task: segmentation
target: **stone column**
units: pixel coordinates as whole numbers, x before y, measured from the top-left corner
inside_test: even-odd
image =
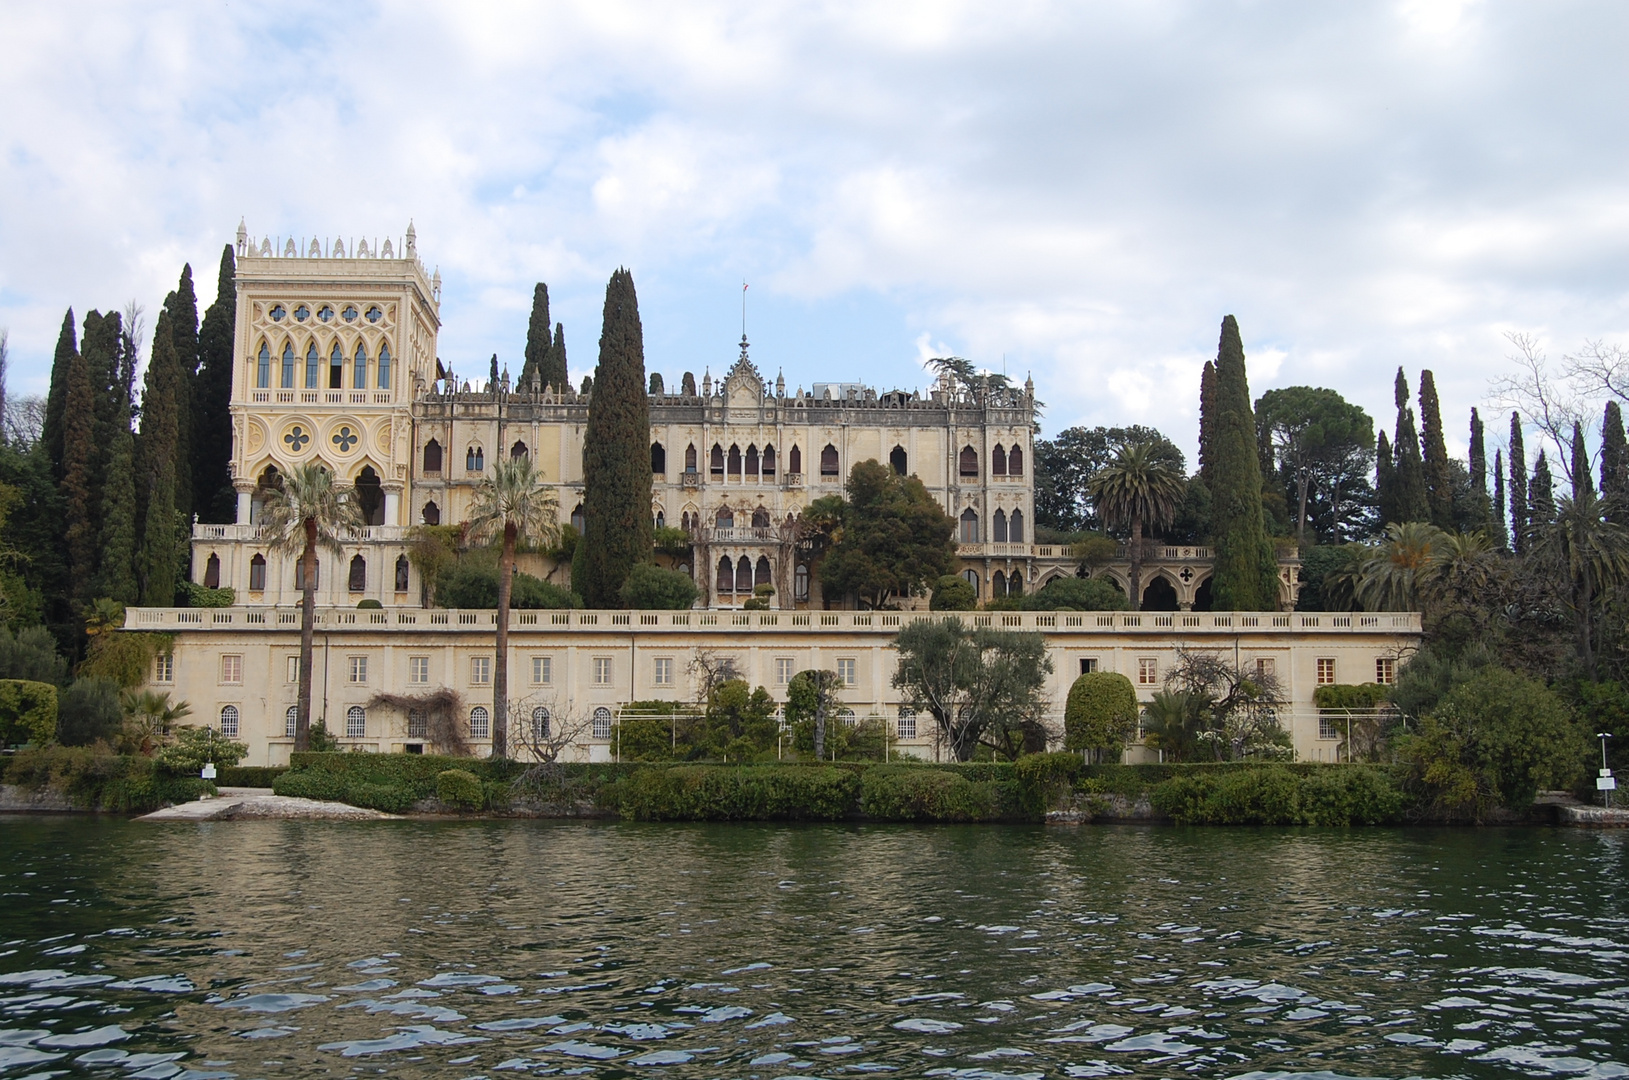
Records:
[[[252,512],[252,496],[254,489],[254,484],[241,481],[235,484],[236,498],[236,524],[245,525],[250,523]]]
[[[403,488],[401,484],[383,486],[384,500],[384,526],[397,526],[402,524],[400,517],[400,504]]]

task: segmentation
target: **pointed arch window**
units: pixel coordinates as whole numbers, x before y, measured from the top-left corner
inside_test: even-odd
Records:
[[[760,458],[758,449],[755,444],[749,444],[745,459],[745,472],[748,477],[755,478],[760,477]]]
[[[362,554],[356,554],[350,562],[348,581],[348,592],[363,592],[366,588],[366,560]]]
[[[766,556],[760,556],[755,565],[754,572],[754,587],[772,585],[772,567]]]
[[[975,597],[982,595],[980,579],[977,570],[973,569],[966,569],[962,575],[963,579],[968,582],[973,591]]]
[[[1002,444],[997,443],[992,450],[991,459],[991,476],[1007,476],[1007,456]]]
[[[367,378],[368,359],[365,347],[362,343],[358,343],[353,360],[353,388],[359,390],[368,388]]]
[[[295,370],[297,361],[291,343],[286,343],[282,355],[281,388],[288,389],[293,389],[295,385]]]
[[[761,475],[765,478],[773,478],[776,474],[776,459],[775,450],[772,444],[766,444],[763,451],[761,462]]]
[[[423,468],[426,473],[440,473],[442,469],[442,461],[443,457],[442,448],[438,440],[432,438],[425,446],[423,452]]]
[[[980,473],[978,452],[969,444],[963,448],[959,456],[959,476],[964,477],[978,477]]]
[[[1010,516],[1008,529],[1009,541],[1015,543],[1024,542],[1024,517],[1021,510],[1015,509]]]
[[[466,457],[466,472],[480,472],[484,470],[484,451],[482,447],[476,444],[472,444],[467,448]]]
[[[727,472],[728,476],[739,478],[742,474],[742,455],[738,444],[732,444],[728,452]]]
[[[320,367],[320,356],[314,341],[308,345],[305,361],[304,387],[314,389],[319,386],[318,375]]]
[[[907,453],[902,446],[896,445],[890,453],[889,460],[891,466],[896,475],[905,476],[908,472],[908,458]]]
[[[993,516],[992,525],[992,541],[997,542],[1007,542],[1007,517],[1003,510],[998,509]]]
[[[399,555],[395,565],[394,580],[394,588],[396,593],[404,593],[408,591],[410,580],[410,566],[409,561],[405,555]]]
[[[570,524],[581,534],[585,531],[586,525],[586,517],[583,506],[580,502],[573,509],[570,516]]]
[[[328,389],[343,389],[343,374],[344,358],[337,341],[332,348],[329,359],[329,368]]]
[[[710,472],[713,477],[722,478],[724,474],[725,462],[723,449],[720,444],[715,443],[710,452]]]
[[[821,452],[820,471],[821,476],[836,476],[840,474],[838,451],[833,444],[827,444]]]
[[[798,601],[807,601],[809,597],[810,574],[808,564],[797,564],[794,575],[794,599]]]
[[[440,509],[434,500],[426,502],[422,511],[422,519],[424,524],[429,525],[439,525],[441,516]]]
[[[685,452],[684,463],[684,470],[688,473],[696,473],[698,470],[698,460],[697,450],[694,444],[689,444]]]
[[[793,474],[801,474],[803,470],[802,467],[800,448],[794,444],[789,453],[788,464],[788,471]]]
[[[528,449],[527,444],[523,441],[517,440],[512,446],[510,450],[510,455],[512,460],[516,460],[528,457]]]
[[[991,580],[992,596],[999,598],[1007,595],[1007,586],[1006,575],[998,569],[993,575]]]
[[[304,559],[302,557],[294,559],[294,589],[303,590],[305,586]],[[314,561],[314,570],[312,586],[315,590],[321,588],[321,559],[317,557]]]
[[[1020,477],[1024,475],[1024,455],[1022,449],[1016,445],[1008,452],[1007,469],[1009,477]]]
[[[206,565],[203,582],[204,586],[210,588],[219,588],[220,582],[220,562],[218,554],[212,552],[209,556]]]
[[[387,344],[382,344],[379,352],[377,378],[377,387],[382,390],[388,390],[391,386],[391,356]]]
[[[655,514],[654,524],[657,529],[661,529],[665,527],[665,513],[662,509],[658,509]]]
[[[736,574],[736,592],[750,594],[753,590],[753,565],[749,556],[742,555],[737,563]]]
[[[979,543],[979,516],[972,508],[968,508],[960,517],[960,540],[964,543]]]
[[[660,442],[654,442],[651,447],[650,456],[652,474],[665,475],[665,449]]]
[[[722,594],[734,592],[734,571],[733,564],[728,556],[720,556],[717,568],[717,591]]]
[[[770,514],[766,508],[759,506],[753,511],[752,518],[752,527],[756,529],[766,529],[770,527]]]
[[[687,532],[691,529],[692,521],[691,516],[688,510],[682,512],[681,517],[681,528]]]
[[[715,516],[715,528],[726,529],[734,527],[734,518],[733,511],[728,507],[722,507],[717,512]]]
[[[249,585],[250,592],[264,592],[266,579],[266,560],[263,554],[255,553],[250,562]]]
[[[263,341],[257,356],[257,365],[256,384],[258,388],[267,389],[270,385],[270,375],[271,357],[268,345]]]

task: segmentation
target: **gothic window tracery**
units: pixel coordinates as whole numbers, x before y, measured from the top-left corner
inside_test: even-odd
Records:
[[[270,385],[270,372],[271,358],[268,344],[263,339],[257,357],[257,369],[256,384],[258,388],[267,389]]]
[[[766,444],[763,451],[761,462],[761,475],[765,478],[773,478],[776,473],[775,451],[772,444]]]
[[[972,508],[967,508],[960,517],[960,537],[962,543],[979,543],[979,516]]]
[[[713,477],[722,478],[724,474],[725,463],[723,447],[715,442],[710,453],[710,472]]]
[[[377,385],[380,390],[390,390],[391,382],[391,355],[387,344],[382,344],[380,350],[378,364]]]
[[[991,476],[1007,476],[1007,456],[1002,444],[997,443],[991,452]]]
[[[359,342],[356,349],[353,360],[353,389],[367,389],[367,379],[368,359],[364,345]]]
[[[742,474],[742,456],[738,444],[732,444],[728,453],[728,465],[727,472],[729,476],[739,478]]]
[[[295,377],[296,357],[291,342],[285,344],[282,356],[281,387],[285,389],[292,389],[295,384]]]
[[[315,389],[319,386],[318,377],[320,365],[320,357],[315,342],[309,344],[306,356],[304,386],[309,389]]]
[[[908,458],[907,453],[902,446],[896,445],[890,453],[889,460],[891,466],[896,475],[905,476],[908,472]]]
[[[1009,450],[1007,466],[1009,477],[1020,477],[1024,475],[1024,458],[1022,449],[1015,445]]]
[[[423,468],[426,473],[439,473],[442,469],[442,448],[437,439],[433,438],[424,446],[423,455]]]
[[[422,512],[422,519],[424,524],[429,525],[439,525],[441,516],[439,507],[432,499],[424,505]]]
[[[466,472],[480,472],[484,470],[484,449],[478,444],[472,444],[467,448],[466,457]]]
[[[788,472],[795,474],[802,474],[801,450],[795,443],[789,452],[788,463]]]
[[[510,450],[510,455],[512,460],[517,460],[528,456],[528,449],[527,444],[523,441],[517,440],[512,446]]]
[[[328,388],[334,390],[343,389],[343,370],[344,358],[337,341],[332,348],[329,360],[329,373]]]
[[[838,451],[833,444],[826,444],[821,453],[820,472],[821,476],[836,476],[840,474]]]
[[[979,456],[977,450],[970,445],[966,445],[961,451],[959,457],[959,476],[964,477],[979,477]]]

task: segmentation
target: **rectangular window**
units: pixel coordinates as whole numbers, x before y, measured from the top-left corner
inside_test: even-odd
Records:
[[[1341,737],[1336,718],[1322,712],[1319,717],[1319,740],[1333,740]]]
[[[1336,684],[1336,662],[1334,658],[1319,658],[1316,662],[1316,684],[1321,685]]]
[[[486,685],[491,683],[491,657],[485,656],[471,657],[471,683],[475,685]]]
[[[654,685],[669,686],[673,685],[673,659],[669,657],[659,657],[654,659]]]
[[[429,684],[429,657],[423,656],[409,657],[409,680],[411,684],[422,685]]]
[[[155,661],[155,668],[154,683],[172,683],[174,679],[174,654],[158,656]]]
[[[1094,657],[1081,657],[1079,660],[1079,674],[1086,674],[1098,672],[1098,659]]]
[[[1255,662],[1255,673],[1258,678],[1274,677],[1276,673],[1276,662],[1274,658],[1257,658]]]
[[[775,674],[776,684],[782,686],[788,685],[793,675],[794,662],[793,658],[782,657],[775,659]]]
[[[1157,658],[1151,657],[1138,658],[1138,675],[1137,679],[1138,685],[1145,686],[1157,685],[1158,679],[1158,663]]]
[[[1396,682],[1396,659],[1392,657],[1378,657],[1376,661],[1376,682],[1383,685],[1390,685]]]
[[[295,655],[286,657],[286,681],[291,684],[298,683],[300,676],[300,660],[299,656]]]
[[[368,657],[364,656],[349,656],[349,681],[353,684],[362,684],[367,682]]]
[[[607,686],[611,684],[611,657],[594,657],[593,662],[593,684],[597,686]]]
[[[409,738],[426,738],[428,728],[427,713],[420,709],[409,709],[407,723],[407,734]]]
[[[533,685],[550,685],[552,681],[552,656],[532,656],[531,661],[531,680]]]
[[[224,684],[241,684],[243,680],[243,656],[239,654],[225,654],[221,656],[220,675],[220,682]]]
[[[839,679],[843,686],[855,686],[857,682],[856,660],[852,658],[841,658],[836,661]]]

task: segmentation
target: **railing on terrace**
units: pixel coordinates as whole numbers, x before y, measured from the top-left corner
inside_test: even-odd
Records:
[[[265,543],[270,541],[265,525],[255,524],[194,524],[192,534],[194,540],[240,541]],[[341,539],[350,542],[370,541],[399,542],[409,538],[410,527],[402,526],[378,525],[365,527],[345,533]]]
[[[851,632],[896,633],[901,627],[917,621],[958,620],[971,626],[1061,634],[1167,634],[1203,636],[1288,632],[1324,635],[1421,632],[1419,613],[1203,612],[984,612],[950,613],[870,611],[590,611],[572,610],[514,610],[510,615],[511,632],[684,632],[699,631],[729,634],[757,631],[783,633]],[[213,608],[132,608],[127,611],[126,629],[162,631],[299,630],[301,615],[299,605]],[[492,634],[496,626],[496,611],[398,607],[378,609],[317,607],[316,626],[325,633],[405,628]]]

